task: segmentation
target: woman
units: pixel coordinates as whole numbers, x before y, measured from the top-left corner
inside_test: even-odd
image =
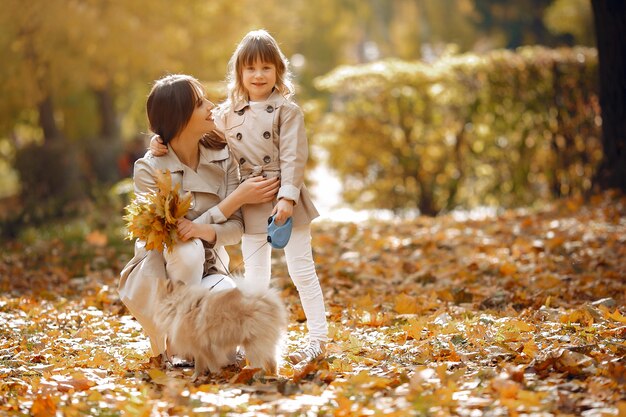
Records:
[[[168,147],[168,153],[158,157],[149,152],[134,164],[134,189],[136,196],[156,191],[155,170],[170,170],[173,183],[181,183],[182,192],[192,192],[191,207],[184,219],[180,220],[177,227],[179,242],[168,251],[145,250],[145,242],[137,240],[135,244],[135,255],[122,271],[118,289],[122,301],[141,325],[150,339],[152,351],[155,356],[165,352],[164,336],[153,316],[159,307],[158,280],[166,278],[182,281],[189,285],[205,285],[216,291],[234,287],[233,281],[227,275],[228,256],[223,246],[240,242],[243,231],[242,217],[239,208],[244,204],[271,201],[278,190],[279,181],[275,179],[252,178],[239,185],[238,164],[233,159],[223,138],[214,132],[215,126],[212,115],[213,104],[205,98],[203,86],[195,78],[185,75],[169,75],[155,82],[147,100],[147,112],[150,129],[161,137]]]

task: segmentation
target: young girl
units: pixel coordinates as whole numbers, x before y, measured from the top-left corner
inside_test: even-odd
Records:
[[[312,256],[310,222],[319,215],[303,182],[308,150],[303,115],[300,109],[291,99],[294,92],[287,61],[274,38],[265,30],[256,30],[248,33],[239,44],[229,62],[228,100],[215,112],[217,128],[222,130],[239,165],[241,180],[259,176],[266,177],[280,177],[280,186],[276,201],[265,203],[243,205],[244,235],[242,239],[242,252],[245,263],[245,281],[265,289],[269,284],[271,273],[271,247],[267,243],[268,218],[275,214],[277,222],[282,223],[292,216],[293,228],[290,240],[284,250],[289,273],[297,288],[306,317],[309,334],[308,346],[301,350],[293,353],[288,357],[292,363],[309,361],[323,355],[328,331],[323,297]],[[164,151],[154,138],[151,142],[151,149],[156,153]]]

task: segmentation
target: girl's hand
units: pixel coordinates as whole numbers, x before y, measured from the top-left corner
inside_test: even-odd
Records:
[[[272,201],[277,193],[280,186],[280,181],[279,177],[270,178],[266,179],[262,177],[253,177],[249,178],[239,185],[236,191],[240,193],[242,206],[244,204],[251,204],[262,203]]]
[[[162,156],[168,153],[168,149],[167,146],[162,143],[162,139],[157,135],[153,135],[150,141],[150,144],[149,149],[154,156]]]
[[[201,224],[197,224],[185,218],[183,218],[178,220],[177,229],[177,233],[179,238],[184,242],[194,238],[199,238],[211,243],[215,242],[216,238],[216,234],[214,229],[209,225]]]
[[[292,200],[282,198],[278,202],[272,211],[272,215],[276,214],[276,221],[279,225],[285,222],[288,218],[292,216],[294,203]]]

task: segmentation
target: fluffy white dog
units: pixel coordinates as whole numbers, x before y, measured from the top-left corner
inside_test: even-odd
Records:
[[[199,286],[190,286],[164,278],[159,284],[160,292],[164,301],[157,318],[165,330],[167,353],[190,359],[194,358],[195,364],[194,381],[207,370],[212,373],[216,372],[233,361],[234,354],[239,346],[243,349],[250,366],[262,368],[268,373],[276,374],[280,355],[280,343],[287,327],[287,313],[278,293],[271,289],[261,292],[246,293],[239,288],[217,291]]]

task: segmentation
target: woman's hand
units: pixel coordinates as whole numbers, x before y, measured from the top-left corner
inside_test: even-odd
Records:
[[[154,156],[162,156],[168,153],[168,149],[166,145],[162,143],[162,139],[157,135],[153,135],[150,141],[150,144],[149,149]]]
[[[272,212],[272,215],[276,214],[275,221],[276,219],[277,224],[281,224],[285,222],[288,218],[292,216],[293,212],[294,202],[288,199],[283,198],[278,201]]]
[[[242,183],[222,201],[218,205],[218,207],[226,218],[228,218],[245,204],[252,204],[272,201],[278,191],[280,185],[280,181],[278,177],[267,179],[260,177],[253,177],[247,179]]]
[[[238,186],[236,190],[240,197],[241,204],[252,204],[268,202],[273,200],[277,193],[280,186],[280,181],[279,177],[270,178],[266,179],[262,177],[252,177],[247,179]]]
[[[199,238],[208,242],[209,243],[214,243],[216,239],[216,235],[215,231],[211,225],[205,224],[197,224],[185,218],[183,218],[178,220],[177,229],[177,233],[179,238],[184,242],[194,238]]]

